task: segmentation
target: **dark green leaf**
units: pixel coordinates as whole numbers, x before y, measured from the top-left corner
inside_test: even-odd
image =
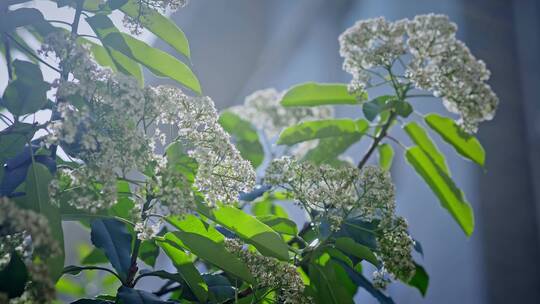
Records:
[[[261,144],[256,130],[248,121],[244,120],[237,115],[229,111],[224,111],[219,118],[219,122],[225,131],[233,137],[235,145],[240,152],[242,157],[247,160],[249,160],[254,168],[258,167],[264,161],[264,150]]]
[[[391,145],[387,143],[378,146],[378,150],[379,164],[382,169],[387,171],[391,168],[393,160],[394,155],[394,151]]]
[[[432,160],[438,167],[449,175],[450,175],[449,170],[447,166],[445,157],[439,150],[428,134],[420,125],[415,122],[411,122],[404,126],[404,129],[406,132],[416,145],[418,145]]]
[[[157,257],[159,254],[159,249],[157,245],[152,241],[144,240],[141,244],[139,251],[139,258],[143,261],[149,266],[154,267],[156,262]]]
[[[48,101],[46,94],[50,87],[50,86],[47,82],[43,81],[43,76],[38,65],[27,61],[15,60],[13,63],[14,70],[16,75],[16,79],[10,82],[3,95],[1,105],[7,109],[16,116],[33,113],[41,109]]]
[[[426,123],[435,131],[461,155],[466,158],[476,163],[481,166],[484,166],[485,158],[485,152],[481,144],[474,136],[469,134],[464,131],[456,124],[454,120],[435,114],[430,114],[425,116]]]
[[[119,304],[148,304],[173,303],[175,302],[161,300],[159,297],[151,293],[145,291],[129,288],[122,285],[118,290],[117,299]]]
[[[353,281],[359,286],[360,286],[373,296],[382,304],[394,304],[393,300],[378,289],[374,287],[370,281],[366,279],[363,275],[354,270],[344,263],[338,262],[342,265],[346,272]]]
[[[413,108],[411,104],[405,101],[396,101],[395,108],[398,115],[403,117],[406,118],[413,112]]]
[[[190,50],[188,41],[183,31],[173,22],[168,18],[153,10],[147,10],[145,13],[140,19],[141,24],[176,50],[188,58],[190,58]],[[137,18],[139,13],[139,5],[137,0],[130,0],[120,8],[125,14],[133,18]],[[121,0],[125,2],[125,0]]]
[[[349,95],[346,84],[339,84],[319,83],[309,82],[307,83],[297,85],[289,89],[285,94],[281,101],[281,105],[286,107],[297,106],[316,106],[323,105],[358,104],[362,101],[367,99],[367,93],[360,94],[359,96]]]
[[[464,197],[463,193],[455,184],[450,177],[431,160],[419,146],[410,147],[406,152],[406,157],[408,161],[429,186],[439,199],[443,207],[447,209],[461,227],[468,237],[471,235],[474,229],[474,217],[472,209]]]
[[[429,276],[425,270],[421,265],[415,263],[416,267],[416,269],[415,274],[407,284],[414,287],[418,289],[422,295],[423,296],[425,296],[428,288],[429,282]]]
[[[205,303],[208,297],[208,286],[194,265],[191,257],[187,255],[184,251],[167,241],[158,241],[157,243],[164,251],[171,260],[178,271],[178,273],[186,283],[197,298],[201,303]]]
[[[310,282],[310,288],[314,294],[316,302],[320,304],[338,304],[353,303],[353,297],[356,291],[356,288],[351,281],[340,264],[332,260],[331,256],[327,253],[323,253],[315,259],[308,266]]]
[[[64,267],[63,272],[63,274],[77,275],[82,271],[86,270],[87,268],[79,266],[71,265],[67,265],[69,266]]]
[[[91,252],[82,259],[81,263],[84,265],[92,265],[108,263],[108,260],[103,251],[97,248],[94,248]]]
[[[341,237],[336,239],[335,246],[339,249],[347,254],[354,256],[367,261],[376,266],[379,267],[380,263],[374,254],[369,247],[360,244],[356,242],[351,238],[345,237]]]
[[[113,304],[114,302],[98,299],[80,299],[74,302],[71,302],[71,304]]]
[[[0,132],[0,160],[4,160],[14,156],[21,152],[26,144],[31,140],[35,133],[35,129],[32,124],[22,123],[17,123],[6,128]]]
[[[0,271],[0,292],[6,294],[7,294],[8,298],[13,298],[18,297],[24,292],[29,276],[28,271],[25,264],[16,252],[12,252],[9,263],[3,267]]]
[[[113,10],[117,9],[121,7],[129,1],[127,0],[108,0],[107,3],[108,7],[112,10]]]
[[[380,113],[389,109],[393,106],[393,101],[395,101],[395,96],[389,95],[383,95],[363,104],[363,108],[362,108],[365,118],[370,121],[373,121]]]
[[[207,284],[210,291],[210,298],[212,303],[222,303],[226,301],[235,297],[235,293],[236,291],[229,281],[225,276],[217,274],[204,274],[203,277]]]
[[[368,123],[363,119],[358,120],[346,119],[329,119],[325,120],[319,120],[302,122],[294,126],[289,127],[282,131],[278,140],[277,144],[291,145],[310,140],[327,138],[331,137],[346,136],[357,134],[364,134],[368,127]]]
[[[10,32],[14,30],[18,27],[25,26],[32,24],[38,21],[43,21],[43,16],[41,12],[37,9],[33,8],[21,8],[11,11],[9,11],[5,14],[0,15],[0,32]]]
[[[93,244],[104,251],[111,264],[116,270],[119,276],[124,280],[126,279],[131,265],[130,264],[131,245],[132,237],[128,231],[124,223],[115,219],[97,219],[92,221],[91,226],[91,239]]]

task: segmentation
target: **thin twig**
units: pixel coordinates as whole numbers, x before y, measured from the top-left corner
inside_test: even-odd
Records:
[[[34,52],[30,50],[25,46],[20,43],[13,37],[10,34],[6,33],[4,34],[9,38],[22,50],[29,55],[48,67],[57,72],[60,74],[62,74],[61,70],[53,66],[45,61],[35,54],[34,53]]]

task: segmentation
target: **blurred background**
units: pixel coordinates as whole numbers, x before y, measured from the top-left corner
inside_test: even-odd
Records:
[[[450,156],[449,164],[458,184],[465,192],[475,211],[476,229],[472,237],[467,238],[446,212],[442,209],[429,189],[401,158],[396,159],[392,173],[396,181],[399,212],[409,219],[412,235],[422,243],[425,255],[423,263],[430,275],[430,285],[426,298],[422,299],[417,290],[393,283],[388,291],[398,303],[540,303],[540,263],[538,210],[540,202],[540,0],[299,0],[295,1],[229,0],[193,0],[172,17],[186,33],[191,43],[193,67],[200,79],[204,90],[222,108],[243,102],[245,96],[256,90],[271,87],[284,90],[295,84],[307,81],[332,82],[349,82],[350,76],[341,70],[342,60],[339,56],[338,35],[360,19],[382,16],[394,20],[431,12],[447,14],[459,27],[459,36],[478,58],[485,60],[492,73],[491,84],[501,100],[495,120],[482,124],[478,135],[487,152],[487,166],[483,171],[459,158],[443,142],[439,145]],[[440,101],[421,99],[414,105],[420,112],[443,111]],[[366,147],[352,147],[348,154],[357,160]],[[375,303],[370,296],[361,292],[357,295],[358,303]],[[338,116],[353,116],[360,113],[346,109],[338,109]]]
[[[438,142],[443,152],[447,152],[449,165],[457,183],[465,192],[475,211],[476,227],[473,237],[467,238],[426,186],[400,157],[396,158],[392,170],[398,193],[398,212],[408,218],[412,235],[422,244],[425,257],[419,260],[430,274],[430,284],[425,300],[416,290],[397,283],[391,285],[388,291],[397,303],[540,303],[540,225],[538,221],[540,206],[540,0],[348,0],[191,0],[188,6],[171,16],[185,32],[191,44],[192,68],[199,77],[205,94],[212,97],[220,109],[243,103],[245,96],[256,90],[273,87],[281,91],[305,81],[332,82],[348,82],[351,76],[342,71],[337,38],[340,33],[360,19],[383,16],[391,21],[431,12],[447,14],[459,27],[458,37],[465,41],[475,55],[485,61],[492,72],[491,84],[501,100],[495,120],[482,124],[478,135],[487,152],[487,164],[484,171],[456,156],[444,143]],[[413,104],[422,113],[444,111],[439,100],[423,99]],[[349,108],[337,109],[338,116],[353,117],[361,114],[360,110]],[[366,146],[351,147],[347,154],[357,161]],[[357,303],[376,303],[367,293],[360,291],[357,296]],[[71,19],[72,11],[65,10],[50,17]],[[146,82],[152,84],[165,82],[148,74]],[[5,86],[5,71],[0,71],[0,88]],[[89,238],[73,232],[69,237],[75,240]],[[57,12],[56,6],[43,3],[44,7]],[[407,138],[396,129],[398,136],[407,144]],[[142,34],[149,41],[153,41],[153,36]],[[169,46],[157,44],[167,51]],[[371,94],[385,93],[382,89]]]

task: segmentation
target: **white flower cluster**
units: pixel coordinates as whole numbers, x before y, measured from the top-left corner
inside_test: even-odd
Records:
[[[137,17],[132,17],[126,14],[124,16],[123,22],[126,27],[129,28],[132,34],[140,34],[142,31],[142,26],[141,24],[143,20],[146,22],[150,22],[147,16],[152,14],[154,12],[166,13],[168,10],[175,11],[182,7],[186,6],[189,0],[138,0],[138,8]]]
[[[366,84],[370,82],[372,76],[369,70],[375,67],[386,66],[391,66],[396,59],[405,53],[404,40],[406,21],[401,20],[394,23],[386,21],[383,17],[357,22],[354,26],[346,30],[340,37],[340,55],[345,58],[343,66],[344,70],[353,75],[353,79],[349,86],[350,93],[360,93],[364,91]]]
[[[404,59],[403,55],[408,54],[410,60],[406,67],[405,77],[401,80],[413,84],[416,88],[432,92],[434,96],[442,98],[444,105],[449,111],[460,115],[459,122],[467,132],[476,132],[479,123],[493,118],[498,102],[498,98],[486,82],[491,75],[483,62],[475,58],[464,44],[455,37],[457,26],[449,20],[447,16],[430,14],[417,16],[412,20],[401,20],[394,22],[388,22],[382,18],[370,19],[358,22],[340,36],[341,54],[345,59],[343,68],[354,76],[350,86],[351,91],[363,91],[371,80],[374,68],[381,67],[389,70],[395,61]]]
[[[166,124],[171,124],[177,127],[179,131],[179,138],[184,140],[189,155],[197,161],[198,167],[195,185],[205,196],[209,203],[213,204],[219,201],[227,203],[237,200],[240,192],[247,192],[254,187],[256,175],[249,161],[243,159],[238,151],[230,141],[230,137],[223,129],[218,121],[219,117],[212,100],[208,97],[188,97],[178,89],[170,87],[157,87],[156,92],[163,104],[161,113],[158,122]]]
[[[61,59],[62,65],[71,68],[73,80],[60,82],[57,94],[61,119],[52,123],[50,143],[61,143],[69,155],[75,156],[84,162],[83,166],[66,172],[70,181],[68,188],[76,189],[77,194],[71,202],[75,207],[95,211],[110,206],[116,202],[116,179],[134,172],[144,172],[150,164],[163,162],[162,158],[154,154],[155,139],[165,144],[165,135],[158,129],[165,124],[180,131],[178,136],[170,139],[175,141],[179,140],[187,147],[189,154],[199,163],[195,184],[196,188],[204,194],[209,204],[214,205],[217,201],[228,202],[235,201],[240,192],[247,191],[255,184],[255,173],[249,162],[242,159],[240,154],[230,142],[229,136],[218,123],[218,115],[212,100],[207,97],[189,97],[179,89],[169,87],[141,88],[135,80],[98,67],[84,48],[73,43],[68,36],[57,34],[48,38],[44,53],[53,51]],[[191,187],[181,175],[159,166],[156,170],[157,180],[149,182],[160,187],[161,202],[172,212],[182,212],[192,205]],[[151,127],[155,129],[155,133],[147,133]],[[58,184],[53,184],[53,188],[59,189]]]
[[[279,134],[284,128],[294,125],[302,121],[309,120],[327,119],[333,116],[333,109],[330,107],[300,107],[286,108],[281,106],[280,102],[283,96],[283,92],[279,92],[274,89],[267,89],[257,91],[246,97],[244,105],[232,107],[230,110],[251,123],[260,130],[264,132],[267,138],[273,138]]]
[[[11,300],[9,303],[48,303],[54,299],[55,295],[55,291],[54,284],[50,281],[47,270],[42,263],[39,265],[32,263],[34,257],[38,256],[42,259],[59,254],[60,250],[58,244],[53,238],[51,234],[47,219],[41,215],[29,210],[20,209],[13,203],[5,198],[0,198],[0,269],[11,259],[11,255],[15,250],[24,260],[30,275],[31,281],[26,287],[24,294],[19,298]],[[0,293],[0,301],[3,297]]]
[[[245,248],[243,243],[236,239],[225,239],[225,245],[227,250],[240,258],[246,265],[257,282],[257,288],[268,288],[275,289],[278,293],[277,303],[290,304],[307,304],[312,302],[303,294],[304,288],[304,284],[299,274],[294,266],[290,264],[276,260],[276,259],[264,256]]]
[[[266,172],[265,182],[271,185],[281,187],[291,192],[300,205],[312,214],[316,214],[315,220],[328,220],[333,231],[339,230],[343,222],[348,218],[356,218],[367,222],[378,221],[378,228],[381,232],[377,234],[378,248],[378,254],[384,267],[383,272],[388,271],[396,278],[407,280],[414,274],[415,267],[412,258],[413,241],[407,231],[407,225],[404,219],[395,215],[395,189],[388,172],[377,167],[369,166],[360,171],[354,167],[343,167],[337,168],[326,165],[318,165],[308,162],[300,162],[289,157],[283,157],[272,162]]]
[[[383,226],[383,230],[377,238],[378,248],[378,255],[382,260],[384,267],[382,272],[387,271],[392,274],[394,278],[407,282],[414,276],[416,267],[413,261],[411,250],[415,243],[408,233],[408,226],[406,220],[401,217],[396,217],[390,222]]]
[[[278,186],[292,192],[296,200],[308,211],[315,211],[320,218],[329,219],[332,230],[338,230],[344,220],[349,216],[358,216],[367,221],[375,219],[383,219],[393,215],[395,207],[394,187],[388,173],[375,167],[368,167],[361,171],[353,167],[346,166],[338,168],[323,164],[319,166],[310,162],[301,162],[289,157],[283,157],[273,161],[266,171],[265,182],[271,185]]]

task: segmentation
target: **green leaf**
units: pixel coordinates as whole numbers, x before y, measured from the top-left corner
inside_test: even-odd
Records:
[[[34,135],[35,131],[33,124],[23,123],[17,122],[17,123],[6,128],[0,132],[0,160],[4,160],[14,156],[21,152],[26,144],[31,140]]]
[[[308,83],[300,84],[291,88],[286,92],[281,101],[281,105],[286,107],[301,106],[337,105],[346,104],[354,105],[358,104],[362,101],[367,99],[367,93],[360,94],[359,96],[349,95],[346,83],[345,84],[317,83],[309,82]]]
[[[465,199],[462,191],[455,185],[450,176],[437,166],[419,146],[410,147],[406,152],[406,157],[409,163],[424,180],[432,190],[438,198],[442,206],[448,210],[461,227],[468,237],[471,235],[474,229],[474,219],[473,210]]]
[[[213,303],[223,303],[230,299],[234,299],[236,290],[233,286],[232,287],[230,282],[225,276],[217,274],[204,274],[203,276],[209,288],[211,301]]]
[[[400,116],[407,118],[413,112],[413,108],[411,104],[405,101],[398,100],[395,104],[396,113]]]
[[[108,0],[107,3],[108,7],[112,10],[118,9],[128,2],[128,0]]]
[[[340,250],[347,254],[354,256],[367,261],[374,265],[374,266],[379,267],[380,263],[374,254],[369,247],[360,244],[356,242],[352,239],[347,237],[341,237],[336,239],[335,246]]]
[[[251,207],[251,213],[257,217],[261,216],[274,215],[279,217],[288,218],[288,215],[285,209],[281,206],[273,202],[276,200],[285,200],[290,199],[283,194],[285,193],[275,192],[268,194],[268,192],[263,195],[261,200],[254,203]]]
[[[199,272],[194,265],[190,256],[189,256],[181,249],[173,245],[166,241],[157,241],[158,246],[162,248],[167,256],[171,259],[179,274],[183,279],[200,302],[205,303],[208,297],[208,286]]]
[[[28,271],[25,264],[20,257],[16,252],[12,252],[9,263],[3,267],[0,271],[0,292],[7,295],[9,299],[12,298],[19,297],[24,292],[29,276]]]
[[[97,299],[80,299],[70,303],[73,304],[113,304],[114,302],[109,301],[105,300]]]
[[[429,284],[429,276],[425,270],[421,265],[415,263],[416,267],[415,274],[410,280],[407,284],[414,287],[418,289],[422,295],[423,296],[425,297]]]
[[[80,297],[85,295],[85,291],[84,287],[78,284],[78,283],[73,280],[69,278],[64,276],[59,279],[55,286],[57,293],[63,294],[75,297]]]
[[[119,71],[114,61],[105,47],[82,37],[77,38],[77,42],[82,45],[88,47],[92,55],[95,60],[100,66],[105,67],[111,68],[115,72]]]
[[[27,61],[15,60],[13,63],[16,79],[10,82],[4,92],[0,106],[3,106],[16,116],[33,113],[41,109],[48,101],[46,93],[50,89],[50,85],[43,80],[43,76],[38,65]]]
[[[323,253],[316,258],[308,266],[310,282],[310,289],[314,294],[316,302],[320,304],[338,304],[353,303],[353,297],[356,291],[356,287],[355,287],[345,271],[339,264],[332,260],[331,256],[327,253]]]
[[[49,184],[53,177],[47,167],[39,163],[36,163],[29,166],[27,174],[27,180],[25,186],[25,191],[26,195],[18,200],[24,200],[24,204],[47,218],[49,226],[52,236],[57,243],[60,249],[60,253],[54,256],[47,258],[45,262],[48,268],[49,274],[54,281],[60,278],[64,264],[64,240],[61,222],[61,217],[59,209],[54,205],[50,203],[49,192]]]
[[[144,291],[130,288],[123,286],[121,286],[118,291],[117,298],[117,304],[152,304],[169,303],[171,304],[175,302],[169,301],[163,301],[157,296],[149,292]]]
[[[38,21],[43,21],[43,15],[38,9],[32,8],[24,8],[24,7],[12,11],[8,11],[5,15],[0,13],[0,32],[10,32],[14,30],[18,27],[25,26],[32,24]]]
[[[306,121],[287,128],[281,133],[277,143],[290,146],[304,141],[356,134],[364,134],[368,127],[369,126],[366,120],[362,119],[358,120],[346,119],[328,119],[324,120]]]
[[[309,160],[315,163],[319,164],[325,162],[329,162],[334,160],[343,153],[351,146],[362,138],[363,133],[356,133],[354,134],[330,138],[320,139],[318,146],[312,149],[305,155],[304,159]]]
[[[418,123],[414,122],[410,122],[403,127],[406,132],[416,145],[420,147],[431,159],[435,164],[447,174],[450,175],[449,169],[448,169],[445,158],[436,145],[432,140],[429,135]]]
[[[267,215],[263,216],[257,216],[256,219],[265,224],[271,228],[275,231],[281,234],[289,235],[293,236],[297,235],[298,231],[297,227],[295,222],[287,218],[277,216],[273,215]]]
[[[91,226],[91,240],[94,245],[104,251],[111,264],[123,281],[127,278],[131,264],[131,246],[132,236],[128,231],[124,223],[115,219],[97,219],[92,221]]]
[[[188,41],[183,31],[173,22],[168,18],[153,10],[147,10],[143,16],[140,19],[141,24],[176,50],[188,58],[190,58],[190,50]],[[133,18],[137,18],[139,15],[139,7],[138,0],[129,0],[126,4],[121,7],[120,10],[127,15]]]
[[[149,266],[154,267],[157,259],[157,257],[159,254],[159,249],[157,245],[152,241],[144,240],[146,241],[142,241],[139,251],[139,258]]]
[[[367,120],[372,121],[381,113],[389,109],[393,106],[395,100],[395,96],[391,95],[384,95],[376,98],[368,102],[364,103],[362,108],[364,115]]]
[[[245,281],[253,283],[254,279],[250,273],[246,265],[234,255],[227,251],[224,245],[224,236],[213,227],[207,225],[193,215],[187,215],[182,219],[174,217],[167,218],[168,222],[180,231],[170,232],[165,235],[165,239],[174,245],[179,246],[188,250],[202,259]]]
[[[63,274],[78,275],[80,272],[85,270],[89,268],[73,265],[69,265],[63,268]]]
[[[199,81],[188,66],[167,53],[152,47],[145,43],[126,34],[118,32],[109,18],[104,15],[96,15],[85,19],[106,47],[117,51],[148,68],[153,73],[158,76],[168,77],[176,81],[197,93],[201,93]]]
[[[452,119],[435,114],[430,114],[425,116],[426,123],[457,151],[462,156],[476,163],[481,166],[484,166],[485,158],[485,152],[479,141],[474,136],[467,133],[460,128]]]
[[[85,265],[89,265],[102,264],[108,263],[108,260],[103,251],[95,247],[92,251],[81,260],[81,264]]]
[[[394,155],[394,151],[391,145],[387,143],[382,144],[377,147],[378,150],[379,164],[382,169],[387,171],[391,168],[393,160]]]
[[[249,160],[254,168],[258,167],[264,161],[264,149],[260,142],[256,129],[247,121],[230,111],[224,111],[219,118],[219,122],[225,131],[233,137],[235,145],[244,159]]]
[[[254,217],[237,208],[229,206],[223,206],[212,210],[211,209],[211,214],[205,215],[221,225],[235,233],[246,242],[252,244],[262,254],[266,256],[271,256],[285,261],[289,259],[288,251],[288,247],[280,236],[268,226]]]
[[[167,166],[171,169],[175,170],[185,176],[190,183],[194,182],[197,172],[198,168],[198,164],[195,159],[191,158],[187,153],[182,143],[178,141],[172,143],[165,149],[165,153],[167,160]]]

